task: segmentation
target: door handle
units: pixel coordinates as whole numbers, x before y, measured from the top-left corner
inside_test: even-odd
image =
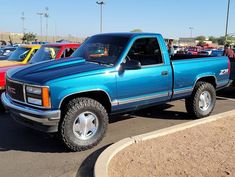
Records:
[[[163,76],[167,76],[168,75],[168,71],[162,71],[161,74]]]

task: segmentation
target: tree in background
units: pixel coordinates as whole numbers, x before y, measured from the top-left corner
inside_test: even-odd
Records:
[[[197,41],[202,42],[206,40],[206,37],[204,36],[199,36],[194,39],[199,40]]]
[[[30,33],[24,33],[23,37],[21,39],[23,44],[24,43],[28,43],[32,41],[35,41],[36,37],[36,34],[32,33],[28,32]]]
[[[199,46],[203,46],[205,44],[204,40],[205,42],[206,38],[205,36],[199,36],[195,38],[195,39],[199,41],[197,45]]]
[[[203,46],[205,44],[204,40],[205,42],[206,38],[205,36],[199,36],[195,38],[195,39],[199,41],[198,44],[199,46]]]
[[[226,37],[222,36],[218,38],[217,41],[219,45],[224,45],[225,43],[225,38]]]
[[[134,29],[129,32],[139,33],[144,32],[140,29]]]
[[[227,41],[224,41],[224,45],[226,42],[226,44],[233,45],[235,44],[235,36],[233,35],[228,35],[227,37]]]
[[[213,36],[209,36],[209,39],[208,40],[213,42],[211,43],[218,43],[218,38],[217,38]]]

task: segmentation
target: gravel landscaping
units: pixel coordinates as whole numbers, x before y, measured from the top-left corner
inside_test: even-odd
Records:
[[[216,177],[235,176],[235,117],[227,117],[219,120],[201,125],[188,129],[172,134],[164,136],[151,140],[146,141],[131,145],[119,153],[111,160],[108,171],[109,177],[160,177],[158,176],[183,177]]]

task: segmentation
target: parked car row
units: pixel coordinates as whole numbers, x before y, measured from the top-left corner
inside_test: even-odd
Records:
[[[70,57],[73,52],[81,45],[77,43],[57,43],[59,44],[55,44],[37,45],[23,45],[17,48],[10,56],[7,60],[0,61],[0,94],[5,90],[6,80],[5,76],[7,71],[10,69],[16,68],[29,64],[33,64],[54,59],[57,60],[57,59]]]
[[[198,55],[202,55],[213,56],[222,56],[224,51],[223,50],[211,49],[206,49],[208,50],[203,50],[199,52],[198,51]]]
[[[215,106],[216,98],[216,90],[227,87],[230,83],[229,77],[230,73],[230,60],[226,57],[213,57],[198,55],[184,55],[178,54],[170,59],[164,40],[160,34],[142,33],[113,33],[109,34],[101,34],[93,36],[88,39],[72,54],[70,59],[50,60],[58,55],[58,57],[67,57],[65,53],[61,55],[57,46],[50,46],[46,45],[37,51],[30,61],[38,63],[9,70],[6,74],[6,81],[2,87],[7,89],[1,96],[2,102],[9,111],[14,119],[21,124],[34,129],[45,132],[57,132],[62,141],[66,147],[73,151],[79,151],[86,150],[95,146],[101,141],[106,132],[110,115],[123,113],[179,99],[186,99],[186,110],[196,118],[201,118],[210,115]],[[5,74],[3,71],[1,76],[3,79]],[[38,62],[44,60],[49,60],[46,62]]]
[[[4,60],[8,59],[8,58],[12,53],[13,52],[16,50],[16,47],[8,46],[7,47],[1,48],[0,49],[0,60]]]
[[[190,47],[183,48],[178,46],[174,46],[174,54],[178,54],[195,55],[212,56],[222,56],[223,54],[224,49],[220,50],[222,49],[204,49],[201,47],[200,46]]]

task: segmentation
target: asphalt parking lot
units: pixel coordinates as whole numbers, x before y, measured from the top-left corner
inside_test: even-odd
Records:
[[[68,152],[54,135],[41,133],[21,126],[15,123],[8,114],[0,113],[0,177],[17,177],[21,176],[28,177],[44,177],[67,176],[80,176],[87,177],[92,176],[92,168],[98,155],[109,145],[123,138],[144,133],[182,123],[188,121],[193,120],[186,112],[184,106],[184,100],[177,101],[143,110],[130,114],[112,117],[107,134],[103,141],[96,148],[82,152]],[[234,109],[235,105],[235,89],[228,89],[219,93],[217,99],[217,103],[213,114],[216,114]]]

